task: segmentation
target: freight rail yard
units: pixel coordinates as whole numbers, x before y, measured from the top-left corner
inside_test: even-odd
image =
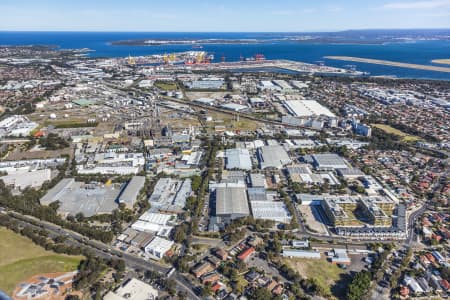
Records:
[[[284,60],[266,60],[262,54],[236,62],[215,62],[211,55],[201,50],[139,57],[95,58],[80,55],[80,51],[60,51],[39,47],[0,47],[0,224],[29,238],[50,251],[69,254],[83,261],[78,271],[72,268],[73,288],[77,294],[102,299],[142,299],[146,297],[180,299],[303,299],[307,297],[347,299],[347,292],[359,276],[367,276],[374,283],[365,287],[365,294],[373,299],[399,296],[407,292],[418,297],[428,295],[438,298],[448,297],[449,229],[449,129],[450,88],[442,82],[369,78],[357,71]],[[19,273],[0,288],[28,295],[64,290],[53,283],[52,278],[30,267],[25,279]],[[5,261],[0,267],[0,275],[11,266]],[[45,272],[60,272],[49,265]],[[102,289],[89,289],[92,283]],[[40,288],[35,278],[45,283]]]

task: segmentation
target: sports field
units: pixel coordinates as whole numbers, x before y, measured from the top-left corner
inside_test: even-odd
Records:
[[[54,252],[48,251],[36,245],[30,240],[3,227],[0,227],[0,289],[11,295],[16,285],[29,278],[34,275],[46,273],[75,271],[77,269],[82,257],[55,254]]]

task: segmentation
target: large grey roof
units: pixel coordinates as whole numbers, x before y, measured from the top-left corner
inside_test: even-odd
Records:
[[[249,175],[250,182],[252,187],[266,187],[266,179],[264,174],[261,174],[253,173]]]
[[[115,184],[108,186],[98,183],[85,184],[82,182],[77,182],[73,179],[63,179],[43,197],[41,199],[41,204],[46,205],[56,201],[61,202],[57,212],[64,214],[69,214],[74,215],[80,212],[89,217],[98,214],[110,213],[118,207],[116,201],[121,189]]]
[[[40,200],[41,205],[48,205],[53,202],[59,200],[59,196],[63,193],[65,189],[67,189],[76,182],[74,178],[64,178],[44,195]]]
[[[284,165],[288,164],[292,162],[287,153],[283,147],[278,145],[274,145],[270,146],[266,146],[262,147],[258,150],[258,157],[260,164],[261,169],[268,168],[266,167],[280,168]]]
[[[237,214],[248,215],[250,214],[245,187],[229,187],[220,187],[216,188],[216,215],[221,216],[219,215]]]
[[[332,153],[327,153],[323,154],[316,154],[312,155],[313,160],[317,167],[322,168],[327,168],[344,169],[348,168],[348,166],[343,158],[342,159],[339,155]]]
[[[225,151],[226,161],[226,168],[229,169],[236,169],[251,170],[252,168],[252,164],[249,151],[246,149],[239,149],[235,148],[237,149],[228,149]]]
[[[250,201],[266,201],[268,200],[266,190],[264,187],[257,187],[255,188],[249,188],[247,189],[248,195]]]
[[[140,191],[143,187],[145,183],[145,177],[143,176],[134,176],[127,185],[118,199],[119,203],[125,203],[129,206],[133,206],[134,202],[136,201]]]

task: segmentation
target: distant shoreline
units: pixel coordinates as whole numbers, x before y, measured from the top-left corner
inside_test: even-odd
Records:
[[[340,56],[325,56],[324,58],[332,60],[337,60],[354,62],[381,65],[405,68],[432,71],[450,73],[450,67],[441,67],[428,65],[424,65],[407,63],[391,61],[374,59],[362,58],[358,57]]]
[[[450,65],[450,59],[435,59],[437,60],[432,60],[432,63],[439,64]]]
[[[284,38],[260,39],[176,39],[172,40],[156,39],[139,39],[121,40],[111,41],[110,44],[114,46],[146,46],[179,45],[222,45],[233,44],[237,45],[254,44],[279,43],[296,43],[303,44],[301,43],[316,44],[330,44],[367,45],[380,45],[388,43],[403,43],[414,42],[417,40],[408,40],[404,39],[396,40],[385,39],[379,40],[369,40],[347,39],[316,37],[288,37]]]

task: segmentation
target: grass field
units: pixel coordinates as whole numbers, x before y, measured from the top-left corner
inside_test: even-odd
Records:
[[[154,86],[161,89],[165,91],[170,91],[177,90],[178,88],[176,84],[174,83],[159,82],[155,82]]]
[[[52,122],[47,124],[50,125],[54,125],[56,129],[73,128],[79,128],[98,127],[96,126],[100,123],[96,122],[92,123],[83,122],[63,121],[59,121],[57,122]]]
[[[64,272],[72,271],[76,270],[82,258],[74,256],[60,255],[46,250],[36,245],[30,240],[0,226],[0,289],[11,295],[16,285],[32,276],[43,273]]]
[[[300,275],[309,278],[315,278],[322,287],[330,294],[332,294],[330,287],[335,284],[335,282],[339,280],[341,274],[345,272],[337,266],[328,262],[324,259],[315,259],[287,258],[283,260],[287,265],[291,266],[294,270],[298,271]]]
[[[388,125],[382,124],[372,124],[373,127],[380,129],[384,131],[389,134],[397,135],[398,136],[403,138],[401,139],[405,142],[415,142],[419,140],[420,140],[420,138],[416,136],[410,135],[403,132]]]
[[[207,114],[212,117],[213,117],[214,120],[222,120],[223,122],[224,123],[212,124],[207,124],[211,126],[211,129],[214,129],[214,125],[225,125],[227,128],[227,130],[244,130],[253,131],[257,129],[262,127],[262,125],[257,122],[243,118],[242,118],[238,121],[235,120],[236,117],[232,115],[220,113],[218,112],[212,112],[212,111]]]

